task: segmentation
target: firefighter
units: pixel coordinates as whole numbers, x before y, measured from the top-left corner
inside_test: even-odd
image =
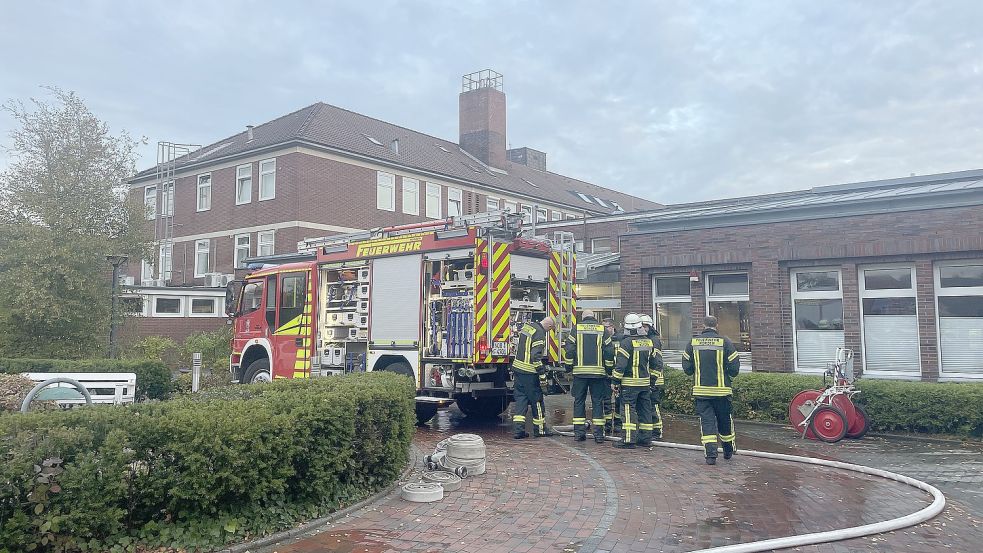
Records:
[[[622,397],[623,438],[615,447],[634,449],[636,444],[647,447],[652,445],[652,418],[650,397],[652,380],[656,368],[661,366],[661,353],[656,350],[652,342],[645,333],[639,315],[632,313],[625,317],[624,326],[625,334],[617,350],[616,367],[612,375]]]
[[[660,406],[664,393],[664,366],[662,354],[662,345],[659,333],[655,327],[653,319],[650,315],[645,314],[641,316],[642,325],[649,339],[652,340],[654,348],[658,353],[659,365],[653,374],[650,397],[652,405],[651,407],[653,423],[652,428],[653,439],[657,441],[662,441],[663,433],[663,423]]]
[[[530,436],[526,431],[526,410],[532,410],[533,436],[538,437],[554,435],[545,425],[545,410],[542,387],[545,383],[545,369],[543,362],[547,333],[556,326],[553,318],[546,318],[540,322],[530,321],[524,324],[520,331],[516,353],[512,366],[514,378],[513,437],[518,440]]]
[[[615,362],[613,358],[605,361],[605,369],[606,377],[603,409],[605,422],[605,434],[613,434],[616,430],[620,432],[620,415],[615,408],[614,400],[613,396],[611,375],[613,371]],[[602,324],[605,330],[605,343],[616,349],[621,340],[621,336],[617,329],[613,318],[607,317],[602,319]]]
[[[614,343],[606,339],[604,327],[599,324],[592,311],[584,310],[581,319],[568,335],[564,347],[564,357],[568,368],[573,374],[572,394],[574,398],[573,422],[576,441],[586,441],[586,399],[589,391],[591,397],[593,434],[596,443],[602,443],[604,439],[604,387],[606,383],[605,361],[614,358]]]
[[[704,319],[704,329],[701,334],[693,338],[683,354],[682,361],[684,372],[694,378],[693,392],[696,410],[701,420],[701,441],[705,449],[707,465],[716,465],[718,436],[723,445],[724,459],[730,459],[735,451],[735,433],[732,415],[732,398],[731,379],[739,374],[740,364],[739,355],[730,339],[719,334],[717,330],[717,317],[707,315]]]

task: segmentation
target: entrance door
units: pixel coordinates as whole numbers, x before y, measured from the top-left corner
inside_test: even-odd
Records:
[[[274,378],[304,377],[309,375],[311,350],[311,294],[308,287],[308,271],[280,272],[277,291],[276,320],[276,329],[273,336],[274,359],[273,374]]]
[[[861,268],[859,275],[865,372],[872,376],[916,378],[920,376],[920,350],[916,300],[914,268],[910,266],[891,265],[887,266],[873,266]]]

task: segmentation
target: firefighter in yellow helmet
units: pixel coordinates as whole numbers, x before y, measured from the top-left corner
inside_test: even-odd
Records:
[[[652,405],[652,415],[653,423],[651,428],[653,439],[657,441],[662,441],[664,427],[660,407],[664,392],[664,366],[662,354],[662,343],[652,317],[646,314],[640,315],[647,337],[653,342],[654,350],[658,352],[659,365],[653,374],[650,397]]]
[[[605,361],[614,358],[614,345],[592,311],[585,309],[580,320],[567,336],[564,346],[564,361],[573,374],[572,393],[574,400],[573,422],[576,441],[586,441],[586,397],[590,392],[592,407],[592,423],[594,439],[598,443],[604,442],[604,415],[605,393],[604,388],[607,384],[605,368]]]
[[[513,394],[514,398],[513,415],[513,438],[520,439],[528,437],[526,430],[526,411],[532,409],[533,437],[549,436],[554,434],[545,426],[545,411],[542,387],[545,383],[545,369],[543,362],[547,334],[555,325],[553,318],[545,318],[541,322],[529,321],[520,330],[516,353],[512,365],[514,385]]]
[[[625,334],[617,350],[615,369],[611,378],[619,385],[622,402],[623,439],[616,447],[632,449],[636,444],[648,447],[652,445],[652,433],[651,388],[656,370],[662,365],[661,352],[655,348],[651,339],[647,336],[639,315],[632,313],[625,316],[624,327]]]
[[[704,329],[701,334],[691,339],[682,356],[683,371],[694,378],[693,392],[696,410],[701,420],[701,441],[705,448],[707,465],[716,465],[718,436],[723,445],[724,459],[730,459],[735,451],[735,433],[732,416],[732,396],[731,379],[739,374],[740,366],[739,355],[730,339],[719,334],[717,330],[717,317],[707,315],[704,319]]]

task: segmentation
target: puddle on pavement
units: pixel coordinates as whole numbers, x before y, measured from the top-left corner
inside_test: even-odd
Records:
[[[320,553],[324,552],[339,553],[384,553],[388,551],[393,551],[391,547],[382,541],[386,538],[385,534],[380,532],[352,530],[325,532],[286,547],[281,547],[276,550],[281,553]]]

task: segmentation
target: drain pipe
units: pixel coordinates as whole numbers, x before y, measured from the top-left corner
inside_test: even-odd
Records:
[[[945,497],[937,488],[920,480],[889,471],[855,464],[793,455],[763,452],[750,450],[738,450],[738,455],[835,468],[883,478],[905,484],[927,492],[933,496],[932,503],[919,511],[897,518],[870,524],[842,529],[791,536],[698,550],[690,553],[754,553],[844,540],[893,531],[912,526],[929,520],[941,513],[945,506]],[[693,450],[704,453],[703,447],[694,445],[668,442],[654,442],[653,446],[680,449]],[[559,426],[553,428],[557,434],[573,437],[572,426]],[[608,435],[607,440],[617,442],[621,439]]]

